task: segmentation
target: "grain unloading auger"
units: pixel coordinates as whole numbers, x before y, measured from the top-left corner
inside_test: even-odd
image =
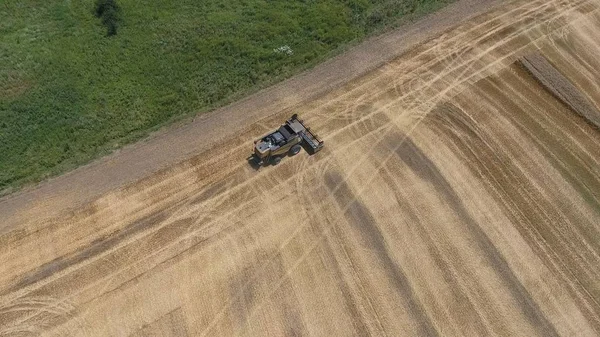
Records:
[[[283,156],[288,155],[293,156],[300,152],[302,148],[303,143],[310,154],[314,154],[322,149],[324,142],[304,124],[304,122],[298,118],[297,114],[295,114],[276,130],[262,137],[254,142],[254,156],[259,165],[264,165],[269,164],[276,165],[280,162]]]

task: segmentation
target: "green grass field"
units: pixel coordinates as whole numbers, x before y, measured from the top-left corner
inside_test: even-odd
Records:
[[[179,119],[220,106],[260,88],[290,76],[338,52],[345,46],[383,29],[439,8],[451,0],[118,0],[122,19],[116,36],[107,37],[105,28],[93,14],[94,0],[3,0],[0,4],[0,191],[7,192],[21,186],[73,168],[140,138],[159,127]]]

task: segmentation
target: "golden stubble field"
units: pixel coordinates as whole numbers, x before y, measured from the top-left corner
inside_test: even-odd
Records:
[[[289,110],[259,122],[222,146],[222,154],[205,153],[50,220],[30,218],[0,237],[0,336],[305,336],[385,335],[390,336],[485,336],[591,336],[600,334],[600,101],[600,0],[546,0],[542,1],[515,1],[447,32],[373,72],[295,110],[325,139],[326,148],[314,157],[302,154],[285,160],[278,166],[255,170],[245,161],[255,137],[273,128],[293,112]]]

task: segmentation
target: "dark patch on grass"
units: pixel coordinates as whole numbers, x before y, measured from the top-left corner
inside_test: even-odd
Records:
[[[120,7],[115,0],[96,0],[95,5],[94,13],[96,17],[101,19],[102,24],[107,28],[107,36],[112,36],[117,34],[117,29],[119,24],[121,12]]]
[[[418,335],[423,336],[438,336],[440,335],[431,319],[427,314],[422,304],[414,293],[414,292],[407,277],[399,265],[394,261],[389,252],[382,233],[377,226],[377,222],[369,210],[359,201],[341,175],[334,172],[327,172],[324,178],[326,187],[332,192],[336,202],[341,209],[345,209],[344,215],[349,224],[352,226],[352,230],[361,238],[363,245],[378,252],[377,256],[382,264],[389,279],[394,285],[400,296],[406,300],[407,308],[410,315],[415,319],[418,324]]]

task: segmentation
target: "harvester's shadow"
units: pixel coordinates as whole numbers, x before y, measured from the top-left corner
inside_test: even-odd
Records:
[[[313,149],[304,142],[303,142],[299,144],[301,145],[301,146],[306,153],[308,153],[309,156],[311,156],[315,154],[314,149]]]
[[[252,155],[247,158],[247,161],[250,167],[256,171],[258,171],[262,166],[261,164],[260,166],[259,159],[255,157],[257,156]]]

